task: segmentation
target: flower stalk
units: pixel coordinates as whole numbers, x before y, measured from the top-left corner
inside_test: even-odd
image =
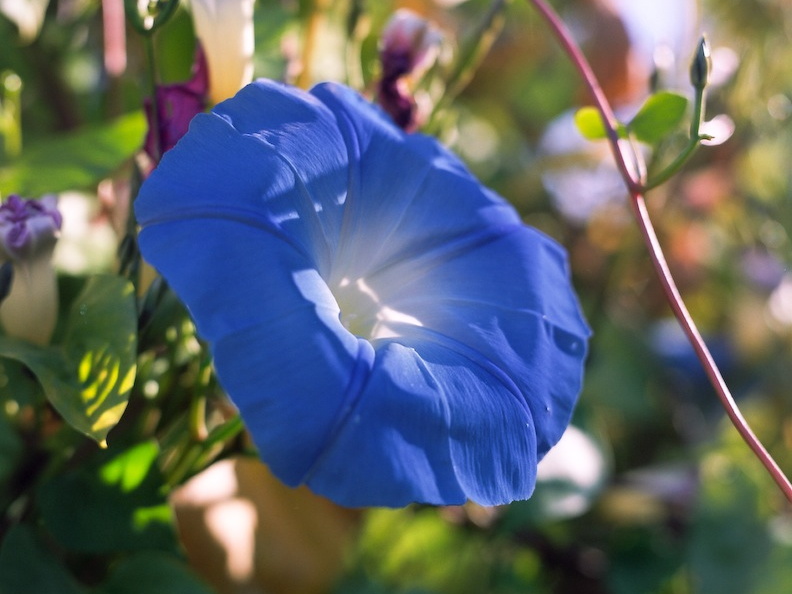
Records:
[[[725,411],[740,435],[766,469],[791,504],[792,502],[792,483],[756,436],[741,413],[710,352],[680,295],[661,247],[646,207],[644,192],[658,184],[645,185],[631,173],[617,131],[618,123],[597,79],[581,50],[555,11],[543,0],[529,0],[545,20],[577,70],[590,93],[601,116],[615,161],[629,192],[632,210],[671,309],[691,344]],[[690,139],[698,144],[697,131],[702,116],[704,88],[706,84],[708,65],[708,49],[703,41],[699,46],[691,74],[691,79],[696,89],[696,104]]]

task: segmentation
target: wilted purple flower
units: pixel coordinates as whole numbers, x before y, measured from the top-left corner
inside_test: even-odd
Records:
[[[16,261],[32,258],[45,250],[51,252],[62,224],[62,217],[57,208],[55,195],[46,196],[39,200],[25,200],[16,195],[10,195],[6,201],[0,207],[0,249],[4,258]]]
[[[46,196],[39,200],[25,200],[16,195],[11,195],[0,207],[0,261],[11,262],[13,269],[10,292],[0,305],[0,320],[8,334],[40,344],[47,344],[55,327],[57,311],[57,290],[55,274],[51,264],[51,258],[62,223],[62,216],[57,209],[55,196]]]
[[[185,82],[167,85],[156,86],[156,121],[154,121],[154,111],[149,99],[144,104],[149,126],[144,145],[144,149],[154,163],[158,162],[166,151],[171,149],[186,132],[193,117],[207,108],[209,82],[206,58],[200,43],[197,43],[191,78]]]
[[[383,78],[398,78],[409,74],[420,75],[428,67],[437,56],[442,37],[436,28],[426,19],[407,9],[401,9],[395,12],[383,31],[381,41],[380,55],[383,72]]]
[[[417,108],[415,100],[406,80],[409,77],[418,78],[437,56],[441,39],[439,32],[425,19],[409,10],[402,9],[395,12],[382,33],[380,52],[382,75],[377,88],[378,102],[400,128],[411,131],[418,127]]]

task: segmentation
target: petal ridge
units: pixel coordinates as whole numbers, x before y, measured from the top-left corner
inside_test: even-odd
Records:
[[[367,386],[375,360],[375,351],[372,345],[368,340],[358,337],[358,353],[351,374],[350,381],[344,392],[346,397],[339,409],[335,423],[330,430],[324,443],[320,449],[313,464],[306,471],[300,482],[307,483],[320,467],[325,453],[330,450],[338,435],[351,416]]]
[[[453,352],[474,364],[498,381],[515,399],[524,410],[530,415],[530,410],[526,402],[526,396],[509,375],[491,360],[475,349],[449,336],[426,327],[409,324],[394,322],[392,326],[404,328],[405,332],[400,338],[408,336],[421,338],[432,342]],[[401,339],[381,339],[385,340],[399,342]]]
[[[282,240],[311,262],[313,260],[312,256],[306,252],[305,247],[301,245],[289,234],[285,232],[282,228],[260,213],[251,209],[229,207],[228,205],[224,205],[220,208],[214,210],[207,207],[197,207],[190,209],[184,209],[178,212],[150,219],[141,230],[141,234],[156,226],[180,222],[188,219],[225,220],[262,230]]]

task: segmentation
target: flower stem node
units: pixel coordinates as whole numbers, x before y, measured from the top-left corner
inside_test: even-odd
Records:
[[[51,261],[53,252],[62,224],[62,217],[57,208],[55,195],[46,196],[38,200],[27,200],[12,194],[0,207],[0,256],[5,271],[11,266],[10,290],[0,305],[0,320],[7,334],[38,344],[48,344],[57,320],[58,299],[56,277]]]
[[[179,4],[179,0],[124,0],[125,12],[130,23],[141,35],[147,36],[152,34],[169,20],[175,12]]]

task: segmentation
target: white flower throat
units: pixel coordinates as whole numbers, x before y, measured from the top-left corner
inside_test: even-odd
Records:
[[[396,337],[402,335],[398,328],[403,324],[408,324],[416,326],[422,326],[421,320],[387,305],[384,296],[380,296],[362,277],[353,281],[345,276],[332,291],[340,310],[340,319],[345,328],[357,336],[371,340]]]

